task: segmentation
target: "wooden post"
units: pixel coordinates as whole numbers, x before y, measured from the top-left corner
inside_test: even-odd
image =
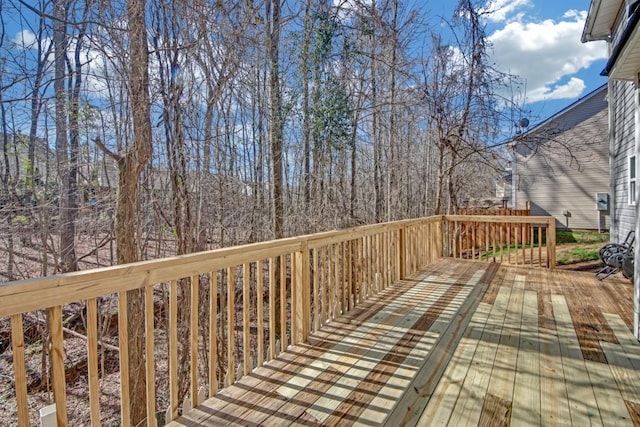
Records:
[[[209,397],[213,397],[217,392],[218,388],[217,371],[218,357],[217,353],[218,349],[217,336],[218,324],[217,320],[218,306],[218,280],[216,271],[210,272],[209,313],[209,341],[210,345],[209,358]]]
[[[318,252],[318,248],[314,248],[312,252],[313,278],[312,282],[313,284],[313,331],[317,333],[320,327],[319,308],[319,283],[321,276],[319,269]]]
[[[311,311],[310,306],[310,282],[309,259],[309,252],[306,243],[302,245],[302,249],[293,254],[294,280],[292,284],[292,295],[296,295],[292,300],[293,304],[292,317],[292,344],[298,344],[307,340],[310,333],[310,315]]]
[[[191,401],[194,407],[199,404],[198,399],[198,315],[199,283],[199,274],[195,274],[191,276],[190,285],[190,361]]]
[[[273,359],[277,356],[275,347],[276,341],[276,317],[278,316],[275,305],[276,297],[276,270],[275,265],[277,261],[275,257],[271,257],[269,260],[269,328],[269,360]]]
[[[129,380],[129,359],[128,336],[127,293],[125,291],[118,293],[118,321],[119,343],[120,384],[121,406],[121,425],[127,427],[131,425],[130,416],[130,403]]]
[[[235,383],[235,322],[236,324],[235,315],[235,267],[227,267],[227,329],[228,327],[227,336],[227,362],[228,366],[227,375],[228,381],[226,385],[230,386]]]
[[[547,234],[547,256],[548,260],[547,264],[549,269],[554,270],[556,266],[556,229],[555,218],[551,217],[548,221]]]
[[[250,320],[250,272],[251,268],[250,263],[244,263],[243,266],[243,371],[244,375],[249,375],[252,369],[250,357],[251,353]]]
[[[178,345],[177,332],[178,328],[177,289],[177,280],[173,279],[170,283],[169,298],[169,373],[170,395],[170,410],[171,420],[176,419],[178,415],[179,404],[178,393],[178,382],[177,378],[178,362]]]
[[[147,427],[153,427],[157,424],[155,415],[156,411],[155,369],[154,352],[154,304],[153,285],[148,285],[145,290],[145,358],[146,392]]]
[[[99,400],[98,354],[98,333],[97,302],[96,298],[87,299],[87,338],[88,374],[88,382],[90,398],[90,412],[91,424],[96,426],[100,425]]]
[[[406,267],[405,263],[406,259],[406,254],[405,252],[406,248],[405,231],[406,233],[405,227],[401,227],[398,231],[398,243],[396,247],[396,277],[400,280],[404,280],[406,272]]]
[[[26,373],[24,353],[24,343],[23,320],[22,314],[16,314],[11,317],[12,346],[14,373],[16,401],[17,406],[18,424],[19,427],[29,427],[29,420],[27,396],[27,390]]]
[[[263,272],[264,266],[263,260],[259,260],[256,267],[257,289],[256,311],[257,313],[257,366],[259,367],[263,365],[264,361],[264,303],[263,299],[264,293],[264,276]]]
[[[279,279],[280,283],[280,324],[281,328],[280,335],[280,352],[284,352],[288,348],[287,325],[287,299],[286,276],[286,255],[280,255],[280,267],[279,271],[280,275]]]

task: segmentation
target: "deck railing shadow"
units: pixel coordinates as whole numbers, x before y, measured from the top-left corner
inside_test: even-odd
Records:
[[[95,427],[110,422],[130,426],[129,348],[128,323],[143,322],[145,356],[143,365],[146,388],[145,399],[149,425],[156,425],[156,417],[167,421],[176,418],[183,408],[179,389],[186,383],[188,406],[194,406],[276,357],[292,345],[299,344],[381,292],[402,292],[402,285],[396,291],[391,285],[411,276],[440,258],[448,256],[492,262],[512,262],[550,268],[555,267],[555,222],[549,217],[450,216],[446,215],[378,224],[215,250],[187,255],[9,283],[0,285],[0,319],[10,317],[14,388],[15,418],[21,427],[37,421],[26,373],[40,357],[47,365],[58,425],[74,425],[74,419],[89,418]],[[88,410],[68,411],[77,405],[68,404],[64,343],[70,339],[84,339],[86,343],[86,363],[82,376],[87,379]],[[100,409],[102,360],[107,348],[118,351],[120,392],[120,418],[106,420]],[[50,341],[50,358],[43,358],[36,352],[26,350],[25,317],[45,317]],[[84,304],[85,334],[70,335],[64,319],[65,307],[76,303]],[[144,291],[144,319],[129,319],[127,313],[128,292],[137,289]],[[109,340],[100,326],[117,318],[117,340]],[[118,308],[105,313],[107,302]],[[178,360],[188,360],[188,366],[178,366]],[[179,377],[179,368],[188,373]]]

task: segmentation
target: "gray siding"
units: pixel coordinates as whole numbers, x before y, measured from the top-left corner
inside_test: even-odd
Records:
[[[608,114],[605,96],[607,90],[601,90],[590,98],[572,108],[528,134],[518,143],[517,178],[518,191],[517,196],[518,208],[524,208],[527,201],[531,204],[532,215],[550,215],[556,218],[558,227],[578,229],[609,229],[608,212],[600,216],[596,209],[595,196],[597,192],[609,193],[608,152]],[[571,216],[563,215],[564,210]]]
[[[634,103],[635,89],[633,83],[620,81],[612,81],[612,94],[611,111],[613,115],[613,135],[615,139],[615,149],[613,155],[612,175],[614,179],[615,205],[613,234],[612,232],[611,241],[620,241],[624,239],[629,231],[635,228],[636,208],[628,204],[628,157],[633,154],[635,147],[635,108]]]

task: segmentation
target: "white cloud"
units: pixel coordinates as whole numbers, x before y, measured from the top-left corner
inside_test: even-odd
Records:
[[[29,30],[25,29],[16,33],[11,42],[16,46],[22,49],[29,49],[36,48],[37,39],[35,34]]]
[[[583,80],[576,77],[571,77],[569,81],[564,84],[558,84],[552,87],[546,86],[540,87],[528,92],[528,98],[531,99],[543,100],[562,99],[570,99],[578,97],[585,90],[586,86],[585,82]]]
[[[507,21],[511,14],[526,6],[530,6],[530,0],[492,0],[487,3],[486,9],[481,10],[487,20],[494,22],[502,22]]]
[[[604,42],[581,43],[579,38],[588,12],[571,10],[566,12],[561,20],[557,21],[550,19],[534,22],[511,21],[490,35],[489,40],[493,46],[492,60],[501,71],[517,75],[525,82],[527,88],[526,99],[529,103],[545,100],[574,98],[581,95],[585,87],[584,82],[574,76],[578,72],[591,66],[595,61],[607,58],[607,50]]]

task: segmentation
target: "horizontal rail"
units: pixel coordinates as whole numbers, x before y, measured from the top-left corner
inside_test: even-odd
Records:
[[[510,216],[496,217],[484,215],[445,215],[443,219],[444,223],[446,248],[444,255],[459,258],[497,262],[503,262],[518,265],[529,265],[554,269],[556,265],[556,257],[555,253],[556,239],[555,219],[551,217],[531,216]]]
[[[17,416],[19,425],[29,425],[25,371],[25,358],[38,356],[25,350],[24,322],[34,316],[25,314],[45,310],[51,338],[49,366],[59,425],[74,424],[73,414],[67,415],[63,318],[67,304],[81,303],[86,305],[86,335],[89,408],[92,425],[101,424],[99,377],[105,352],[118,355],[121,388],[121,418],[115,422],[130,426],[130,400],[136,398],[129,388],[129,372],[140,371],[146,379],[145,402],[147,412],[163,412],[167,420],[176,418],[182,404],[194,406],[294,345],[306,341],[308,337],[394,283],[422,269],[444,255],[459,256],[470,248],[463,240],[473,241],[473,253],[478,254],[479,241],[469,238],[468,231],[478,232],[477,224],[504,224],[521,228],[543,223],[546,233],[546,243],[550,245],[551,219],[542,217],[436,216],[351,228],[209,251],[175,257],[27,280],[0,285],[0,318],[11,317]],[[129,293],[140,289],[142,318],[130,319],[126,307],[136,296]],[[129,366],[129,356],[138,343],[145,355],[142,366]],[[117,336],[107,337],[99,325],[117,324]],[[109,300],[117,312],[101,309]],[[146,425],[154,425],[155,416],[150,416]],[[168,402],[166,407],[158,408],[155,402]],[[118,341],[106,346],[105,339]],[[117,322],[109,321],[116,314]]]

